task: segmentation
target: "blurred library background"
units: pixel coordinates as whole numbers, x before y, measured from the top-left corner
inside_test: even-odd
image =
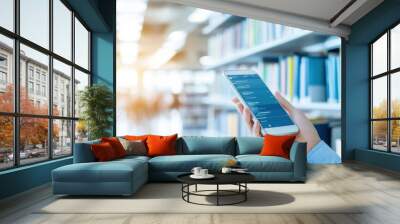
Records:
[[[230,99],[235,95],[222,74],[225,69],[249,69],[257,71],[272,91],[279,91],[298,108],[304,111],[316,126],[321,137],[340,155],[341,135],[341,108],[340,104],[341,94],[340,48],[341,38],[266,22],[160,1],[138,1],[117,0],[117,135],[134,134],[169,134],[211,136],[252,136]],[[136,7],[126,7],[132,4]]]

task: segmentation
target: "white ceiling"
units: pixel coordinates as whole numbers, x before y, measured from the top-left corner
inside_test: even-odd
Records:
[[[229,1],[239,3],[245,3],[256,7],[260,7],[278,10],[288,12],[294,14],[316,18],[320,19],[329,20],[347,4],[351,0],[253,0],[249,1],[237,0],[227,0]]]
[[[336,35],[344,37],[348,37],[351,31],[350,26],[378,5],[384,0],[164,0],[166,1],[178,3],[194,7],[203,8],[239,16],[247,17],[305,29],[323,33]],[[340,11],[345,8],[345,11]],[[334,16],[338,14],[340,16]],[[348,5],[351,7],[346,7]]]

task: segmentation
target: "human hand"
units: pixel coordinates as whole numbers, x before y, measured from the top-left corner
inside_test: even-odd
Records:
[[[307,142],[307,151],[310,151],[315,145],[319,143],[320,139],[319,135],[314,126],[301,110],[299,110],[292,105],[278,92],[276,92],[275,96],[277,100],[280,104],[288,113],[293,122],[299,127],[299,131],[296,137],[296,141],[301,142]],[[238,98],[234,97],[232,100],[248,126],[252,131],[255,136],[261,136],[261,127],[258,121],[253,118],[251,113],[249,109],[242,104]]]

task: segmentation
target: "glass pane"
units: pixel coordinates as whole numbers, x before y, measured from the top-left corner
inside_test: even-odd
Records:
[[[33,163],[38,161],[45,160],[49,158],[48,147],[48,119],[40,118],[21,117],[20,120],[20,163],[23,164]]]
[[[14,102],[14,89],[13,56],[13,40],[2,35],[0,35],[0,112],[13,112]]]
[[[72,77],[71,72],[72,74],[71,66],[65,64],[59,61],[54,59],[53,62],[53,114],[59,116],[68,117],[72,117]]]
[[[374,79],[372,85],[373,83],[373,91],[372,95],[373,99],[372,98],[373,104],[373,118],[386,118],[387,116],[387,76],[376,79]]]
[[[70,120],[53,120],[53,136],[52,134],[53,142],[53,156],[56,157],[64,156],[73,154],[72,153],[72,121]]]
[[[400,24],[391,30],[391,50],[391,69],[394,69],[400,67]]]
[[[86,69],[89,69],[89,33],[86,29],[80,22],[79,20],[75,18],[75,63]]]
[[[396,73],[391,75],[391,116],[400,118],[400,88],[399,90],[400,82],[400,72]]]
[[[22,36],[31,41],[43,47],[48,48],[49,42],[49,0],[34,0],[36,1],[28,0],[20,0],[20,32]]]
[[[54,16],[53,23],[53,51],[58,54],[70,60],[71,60],[71,50],[72,42],[71,44],[72,32],[72,23],[71,25],[72,12],[59,0],[53,0],[53,18]]]
[[[0,3],[0,26],[9,30],[12,31],[14,30],[13,26],[14,22],[13,24],[14,11],[13,0],[1,0]]]
[[[84,142],[88,140],[88,131],[86,123],[82,120],[79,120],[75,122],[75,143]]]
[[[20,80],[21,84],[20,95],[20,107],[21,113],[30,114],[48,115],[49,100],[48,85],[49,87],[48,68],[48,63],[49,59],[48,56],[21,44],[21,51],[20,55],[21,59],[20,68]]]
[[[83,90],[89,85],[89,75],[80,71],[80,70],[75,69],[75,117],[80,117],[81,112],[80,101],[80,95]]]
[[[0,170],[5,168],[12,167],[14,163],[13,144],[13,118],[9,116],[0,116],[0,166]]]
[[[392,140],[391,147],[391,151],[393,152],[400,153],[400,120],[393,120],[395,121],[391,121],[391,142]]]
[[[372,46],[373,50],[372,54],[372,60],[373,74],[374,76],[378,74],[380,74],[387,71],[387,34],[385,34],[375,42]]]
[[[372,133],[373,149],[385,151],[387,151],[387,121],[373,121],[372,124]]]

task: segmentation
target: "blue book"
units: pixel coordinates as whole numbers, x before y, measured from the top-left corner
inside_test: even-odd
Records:
[[[294,71],[293,78],[293,99],[295,100],[299,100],[300,96],[300,67],[301,57],[297,55],[295,55],[294,58],[294,62],[293,73]]]
[[[337,102],[340,102],[341,100],[341,72],[340,57],[337,55],[335,58],[335,65],[336,69],[335,71],[336,91],[335,90],[336,94],[335,95]]]
[[[326,87],[325,66],[325,58],[323,57],[309,57],[308,62],[307,70],[308,76],[308,94],[312,102],[325,102],[326,100]]]
[[[328,102],[332,102],[336,101],[335,92],[336,91],[335,76],[336,71],[335,64],[335,55],[329,55],[326,60],[325,62],[326,70],[326,94]]]

